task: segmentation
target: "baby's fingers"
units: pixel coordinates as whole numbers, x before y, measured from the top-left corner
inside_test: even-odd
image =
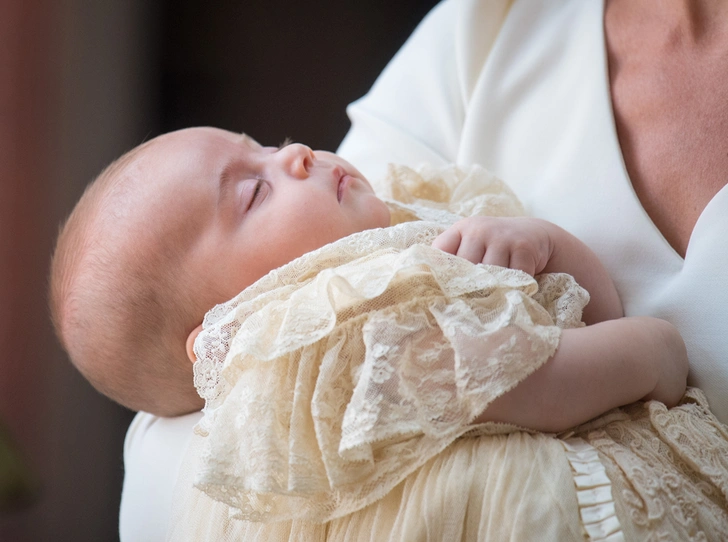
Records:
[[[433,241],[432,246],[450,254],[457,255],[458,249],[460,246],[462,239],[461,233],[458,229],[451,227],[446,230],[442,233]]]
[[[507,247],[498,245],[492,245],[487,248],[487,250],[482,258],[482,263],[488,265],[493,265],[503,267],[509,267],[510,261],[510,253]]]
[[[525,250],[515,250],[510,255],[510,260],[508,266],[512,269],[517,269],[525,272],[532,276],[534,276],[536,272],[536,262],[531,251]]]

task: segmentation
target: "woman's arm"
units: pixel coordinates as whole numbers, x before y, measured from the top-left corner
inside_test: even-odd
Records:
[[[490,421],[505,422],[547,432],[559,432],[584,422],[609,410],[639,400],[657,400],[673,407],[685,392],[688,369],[688,361],[685,346],[677,329],[666,321],[648,317],[633,317],[607,321],[583,328],[564,330],[558,349],[552,358],[512,390],[493,401],[474,423]]]
[[[120,542],[158,542],[167,539],[168,529],[177,480],[184,456],[193,433],[193,427],[202,418],[202,413],[198,412],[174,418],[162,418],[143,412],[138,412],[128,429],[124,445],[124,482],[121,499],[119,522]]]

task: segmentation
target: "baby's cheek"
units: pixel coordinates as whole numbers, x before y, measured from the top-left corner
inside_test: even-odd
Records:
[[[362,231],[368,229],[388,227],[391,222],[391,218],[389,209],[386,204],[375,196],[373,194],[365,200],[361,210],[362,223],[360,229]]]
[[[379,206],[379,212],[382,214],[379,218],[378,227],[388,227],[391,223],[391,214],[389,209],[387,205],[381,200],[377,199]]]

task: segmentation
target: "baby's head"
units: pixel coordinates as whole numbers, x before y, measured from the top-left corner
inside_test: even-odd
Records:
[[[197,410],[204,403],[195,392],[188,350],[205,314],[212,306],[231,298],[271,270],[317,248],[351,234],[389,224],[389,211],[358,170],[338,156],[297,144],[266,148],[244,135],[211,128],[192,128],[163,135],[134,149],[108,167],[86,191],[60,233],[51,269],[50,301],[56,331],[75,365],[99,391],[129,408],[169,416]]]

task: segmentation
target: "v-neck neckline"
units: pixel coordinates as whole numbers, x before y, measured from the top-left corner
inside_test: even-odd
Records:
[[[604,91],[606,102],[608,123],[609,141],[618,157],[619,164],[624,182],[626,183],[632,199],[637,206],[644,219],[671,254],[671,258],[676,259],[683,264],[690,255],[696,234],[711,222],[710,217],[718,206],[718,201],[728,196],[728,184],[720,189],[706,205],[699,215],[688,240],[684,257],[678,253],[652,219],[647,212],[638,196],[628,170],[617,131],[615,112],[612,99],[605,19],[606,0],[600,0],[600,32],[599,37],[602,43],[602,72]]]

